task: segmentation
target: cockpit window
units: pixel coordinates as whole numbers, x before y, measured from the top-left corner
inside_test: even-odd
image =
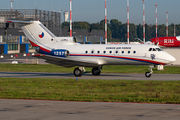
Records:
[[[156,48],[157,51],[164,51],[160,48]]]
[[[149,51],[164,51],[160,48],[149,48]]]
[[[162,51],[158,48],[156,48],[157,51]]]

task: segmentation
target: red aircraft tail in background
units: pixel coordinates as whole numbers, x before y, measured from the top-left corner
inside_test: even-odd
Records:
[[[174,36],[170,37],[159,37],[150,39],[151,42],[159,46],[166,47],[180,47],[180,36]]]

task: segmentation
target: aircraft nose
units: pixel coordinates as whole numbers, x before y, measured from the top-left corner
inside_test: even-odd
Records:
[[[177,59],[172,56],[171,60],[172,62],[177,61],[175,60]]]
[[[167,58],[169,61],[171,63],[175,61],[176,61],[176,57],[175,59],[172,55],[168,55]]]

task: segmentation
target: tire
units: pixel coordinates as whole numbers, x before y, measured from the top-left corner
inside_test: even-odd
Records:
[[[92,70],[92,74],[96,76],[100,75],[101,71],[99,68],[93,68]]]
[[[79,77],[81,77],[83,73],[79,68],[75,68],[74,71],[74,76]]]
[[[150,72],[146,72],[145,75],[147,77],[151,77],[152,74]]]

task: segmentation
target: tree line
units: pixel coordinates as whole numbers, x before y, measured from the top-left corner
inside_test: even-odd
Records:
[[[108,21],[108,41],[121,42],[126,42],[127,40],[127,23],[121,23],[123,22],[116,20],[118,19],[110,19],[112,20]],[[105,26],[105,20],[101,20],[100,22],[95,23],[91,23],[91,24],[87,22],[73,22],[73,29],[81,29],[90,31],[91,30],[104,30]],[[136,41],[135,38],[139,38],[139,39],[143,40],[143,25],[139,24],[140,25],[136,25],[132,23],[130,23],[129,27],[130,31],[129,32],[130,42]],[[156,37],[156,25],[151,25],[145,24],[146,37],[146,41]],[[158,37],[161,37],[166,36],[166,25],[164,24],[157,26],[158,33]],[[174,36],[174,24],[172,24],[168,26],[168,32],[169,36]],[[69,27],[69,22],[66,22],[62,23],[62,29],[68,29]],[[176,24],[176,35],[180,35],[180,24]]]

